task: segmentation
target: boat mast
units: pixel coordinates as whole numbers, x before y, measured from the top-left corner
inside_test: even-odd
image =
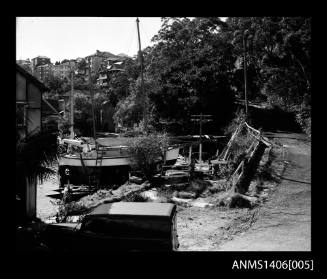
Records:
[[[139,57],[141,69],[141,88],[143,100],[143,110],[144,128],[146,132],[147,130],[147,97],[145,94],[144,85],[143,66],[143,58],[141,48],[141,44],[139,28],[139,21],[138,16],[136,20],[137,24],[138,37],[139,51]]]

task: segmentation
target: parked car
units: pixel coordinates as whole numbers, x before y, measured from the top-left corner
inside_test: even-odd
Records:
[[[44,244],[52,250],[63,251],[146,251],[175,251],[179,247],[176,224],[176,205],[169,203],[129,202],[119,202],[115,203],[101,204],[84,217],[81,223],[64,223],[48,224],[42,233],[41,237]]]

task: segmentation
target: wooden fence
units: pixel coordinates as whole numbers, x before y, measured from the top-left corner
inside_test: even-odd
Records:
[[[248,133],[253,137],[253,141],[248,148],[245,153],[245,157],[240,163],[232,175],[229,179],[231,182],[231,187],[232,191],[237,192],[245,192],[249,185],[247,185],[251,179],[251,177],[247,177],[255,170],[253,170],[259,162],[265,148],[271,144],[265,140],[262,136],[261,131],[255,129],[249,125],[245,122],[241,124],[236,130],[231,140],[234,141],[237,135],[241,130],[245,126],[246,126]],[[232,143],[230,140],[229,146],[224,157],[225,159]]]

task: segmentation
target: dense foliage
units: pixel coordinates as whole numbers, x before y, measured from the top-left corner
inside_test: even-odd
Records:
[[[159,167],[163,160],[164,153],[168,146],[169,141],[166,134],[153,133],[146,136],[140,136],[129,139],[128,145],[128,149],[131,155],[131,165],[133,169],[141,171],[147,179],[151,179],[156,172],[160,171]]]
[[[131,128],[143,121],[145,106],[147,110],[149,127],[158,130],[162,129],[175,133],[198,133],[198,126],[191,122],[191,115],[200,113],[212,115],[213,121],[204,125],[205,133],[222,133],[224,128],[232,119],[236,111],[235,98],[244,99],[244,56],[246,52],[248,93],[248,99],[252,102],[264,102],[294,115],[294,119],[310,134],[311,127],[311,19],[303,17],[230,17],[224,22],[218,18],[162,18],[162,25],[157,35],[152,38],[154,45],[143,50],[144,74],[144,95],[141,87],[140,66],[140,57],[128,59],[125,63],[125,71],[110,74],[109,88],[101,91],[101,102],[108,101],[114,111],[113,118],[116,125]],[[77,109],[81,119],[76,121],[77,125],[88,123],[91,116],[90,99],[84,99],[80,102],[86,105],[85,109]],[[59,95],[69,88],[67,83],[54,79],[47,84]],[[75,87],[84,90],[82,82],[76,80]],[[166,123],[175,123],[170,126]]]

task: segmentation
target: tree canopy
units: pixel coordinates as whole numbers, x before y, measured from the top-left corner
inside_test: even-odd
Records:
[[[102,90],[103,101],[109,102],[115,111],[114,118],[115,122],[127,127],[131,127],[142,122],[144,105],[146,101],[148,118],[152,128],[161,129],[160,122],[175,123],[172,129],[172,133],[195,133],[199,130],[191,121],[191,115],[203,113],[212,115],[213,121],[205,126],[208,133],[219,133],[233,117],[236,109],[235,98],[244,98],[244,54],[246,58],[247,68],[248,101],[264,102],[293,114],[304,129],[310,126],[311,114],[311,19],[306,17],[230,17],[224,22],[219,17],[174,18],[162,18],[162,25],[158,33],[152,39],[153,45],[143,50],[144,78],[144,95],[141,86],[140,67],[141,59],[134,57],[124,61],[124,71],[110,72],[107,89]],[[57,80],[52,80],[51,87],[61,93],[63,85]],[[76,67],[80,69],[85,67],[83,60]],[[84,87],[76,82],[76,86]]]

